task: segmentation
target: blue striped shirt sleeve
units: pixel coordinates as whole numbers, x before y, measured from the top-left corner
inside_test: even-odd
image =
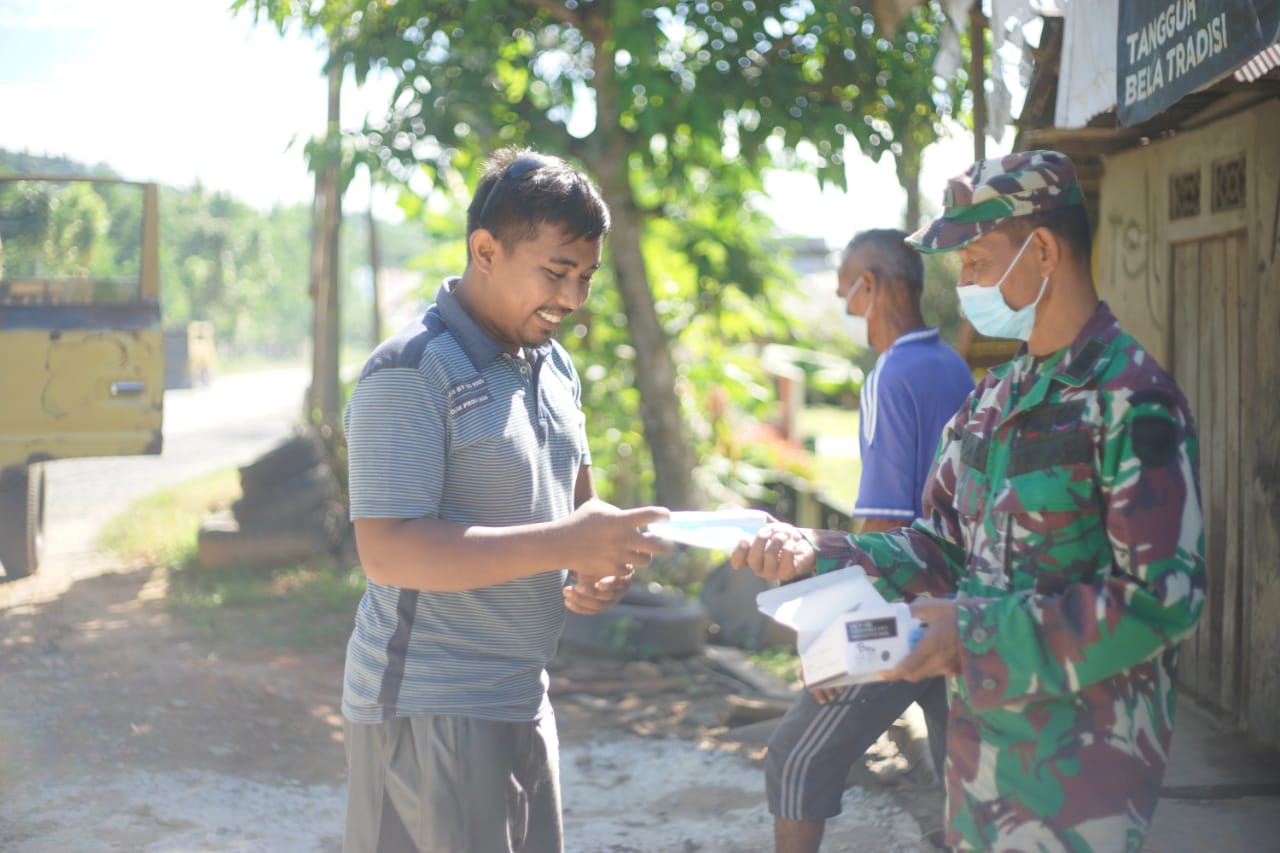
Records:
[[[424,376],[415,368],[389,367],[366,376],[358,382],[344,414],[347,444],[351,519],[438,517],[446,467],[446,418],[440,395],[432,393]]]

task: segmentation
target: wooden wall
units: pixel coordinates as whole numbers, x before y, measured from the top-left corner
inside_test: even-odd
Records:
[[[1250,664],[1246,716],[1250,730],[1271,745],[1280,745],[1280,104],[1269,102],[1257,113],[1255,171],[1257,232],[1249,254],[1242,256],[1252,286],[1244,292],[1241,350],[1243,414],[1241,436],[1243,491],[1242,548],[1240,553],[1250,575],[1243,591],[1249,619],[1245,632]]]
[[[1202,501],[1205,515],[1208,597],[1200,626],[1184,647],[1180,676],[1186,688],[1263,742],[1280,746],[1280,221],[1280,102],[1272,100],[1213,124],[1107,158],[1103,177],[1098,228],[1098,286],[1127,329],[1173,373],[1192,404],[1200,429]]]

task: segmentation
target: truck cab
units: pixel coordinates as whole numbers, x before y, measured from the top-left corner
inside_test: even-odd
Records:
[[[164,370],[158,275],[158,194],[156,185],[108,179],[0,177],[0,561],[7,581],[33,573],[39,566],[44,523],[46,461],[76,457],[160,454],[162,446]]]

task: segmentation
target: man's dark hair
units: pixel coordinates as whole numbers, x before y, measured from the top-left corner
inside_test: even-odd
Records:
[[[1012,243],[1021,244],[1031,232],[1038,228],[1045,227],[1062,241],[1077,262],[1088,266],[1091,262],[1091,247],[1092,239],[1087,215],[1082,205],[1070,205],[1050,210],[1011,218],[1000,224],[999,228],[1005,232]]]
[[[921,255],[906,243],[907,233],[897,229],[870,229],[857,233],[845,247],[844,259],[856,251],[866,251],[868,256],[867,268],[884,281],[901,283],[912,296],[919,298],[924,290],[924,267]]]
[[[508,251],[515,243],[532,238],[543,223],[561,227],[572,240],[601,238],[609,232],[611,225],[609,210],[596,188],[586,176],[559,158],[537,153],[528,149],[505,148],[499,151],[489,160],[467,212],[467,237],[480,228],[488,229]]]

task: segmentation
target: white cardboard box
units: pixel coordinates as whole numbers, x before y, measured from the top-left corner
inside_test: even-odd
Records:
[[[886,603],[860,567],[850,566],[842,569],[761,592],[757,596],[758,609],[777,621],[795,629],[803,676],[806,686],[839,686],[876,680],[880,671],[893,667],[910,653],[910,631],[919,624],[904,602]]]

